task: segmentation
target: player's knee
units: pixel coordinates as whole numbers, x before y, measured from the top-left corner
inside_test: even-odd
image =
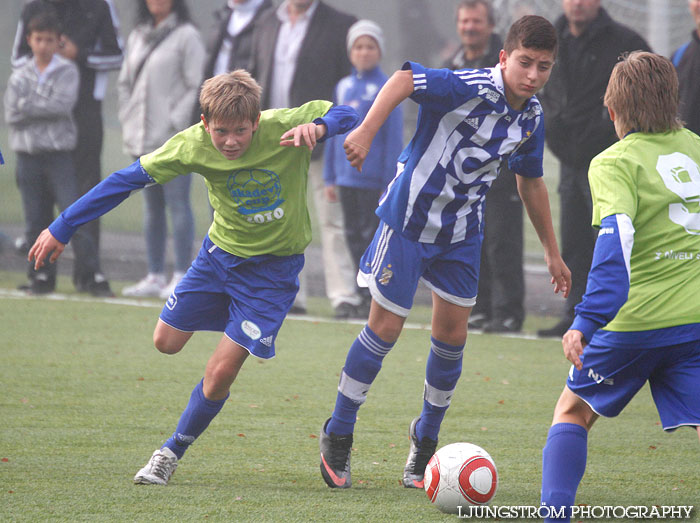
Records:
[[[183,345],[177,340],[175,340],[171,337],[157,330],[153,334],[153,342],[156,349],[160,352],[166,354],[174,354],[178,352],[182,349]]]
[[[208,398],[213,397],[222,393],[226,393],[230,387],[237,373],[236,370],[225,364],[220,363],[218,364],[208,364],[205,373],[205,394]]]

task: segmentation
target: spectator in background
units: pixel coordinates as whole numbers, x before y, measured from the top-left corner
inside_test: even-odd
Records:
[[[355,267],[359,267],[361,257],[370,243],[380,221],[374,212],[382,193],[395,174],[397,158],[401,152],[403,139],[403,121],[401,108],[397,107],[378,131],[361,173],[346,160],[342,137],[330,138],[325,152],[323,177],[326,185],[326,197],[331,202],[341,202],[346,241]],[[347,38],[348,55],[354,72],[340,81],[335,91],[334,103],[351,106],[357,111],[361,119],[365,117],[378,93],[388,78],[379,65],[385,50],[382,28],[370,20],[360,20],[350,27]],[[358,312],[368,313],[371,299],[368,288],[357,289],[363,300]]]
[[[31,51],[25,39],[25,29],[29,20],[39,12],[48,9],[55,10],[61,23],[63,33],[59,51],[62,56],[76,62],[80,76],[79,94],[73,113],[77,127],[77,143],[73,154],[79,194],[84,194],[101,180],[101,154],[103,135],[101,104],[107,85],[107,71],[119,69],[122,61],[122,51],[116,23],[116,16],[110,4],[104,0],[33,0],[24,6],[17,29],[12,56],[12,67],[17,68],[31,59]],[[95,221],[85,226],[85,232],[94,245],[95,259],[74,264],[73,281],[78,291],[98,296],[113,296],[111,289],[100,268],[99,251],[99,222]]]
[[[700,0],[688,0],[689,10],[694,19],[696,27],[691,34],[691,40],[679,48],[673,55],[672,60],[678,74],[679,79],[680,113],[681,119],[685,122],[685,126],[696,134],[700,134],[700,87],[699,83],[700,79]]]
[[[650,50],[644,39],[634,31],[612,19],[600,4],[600,0],[562,0],[564,13],[555,23],[559,39],[559,54],[549,82],[539,96],[546,114],[546,143],[561,163],[559,188],[560,200],[560,233],[563,259],[572,272],[572,289],[567,299],[564,314],[555,326],[537,331],[540,336],[562,336],[568,329],[574,318],[574,307],[582,300],[597,234],[592,227],[592,203],[588,177],[588,166],[593,157],[617,141],[614,127],[603,104],[603,98],[610,74],[620,55],[625,52],[637,50]]]
[[[285,0],[278,8],[265,13],[260,19],[254,36],[251,72],[263,88],[262,108],[294,107],[315,99],[332,99],[335,87],[340,80],[352,72],[346,49],[346,38],[349,27],[356,21],[355,17],[338,11],[319,0]],[[355,279],[356,269],[352,264],[345,238],[340,204],[326,200],[322,172],[321,147],[317,147],[313,154],[309,174],[320,229],[326,292],[338,319],[358,316],[357,306],[362,303],[356,291]],[[291,313],[305,313],[308,281],[302,274],[301,287]]]
[[[76,64],[58,54],[61,34],[58,16],[51,10],[42,10],[30,18],[26,26],[27,42],[32,52],[32,58],[12,72],[5,94],[5,120],[9,126],[10,147],[16,152],[16,179],[21,194],[26,226],[25,237],[32,244],[43,229],[53,221],[55,204],[62,211],[70,205],[78,196],[72,152],[78,138],[72,111],[78,97],[79,75]],[[46,294],[54,291],[56,283],[56,266],[52,264],[37,270],[31,262],[28,267],[28,283],[18,287],[33,294]],[[88,265],[97,259],[93,244],[81,229],[76,233],[74,245],[77,263]]]
[[[207,78],[237,69],[249,69],[252,52],[253,35],[256,22],[264,12],[272,8],[272,0],[228,0],[225,6],[215,13],[216,26],[210,33],[213,38],[208,42],[207,51],[207,60],[203,77]]]
[[[120,107],[119,116],[122,126],[125,153],[136,158],[153,151],[173,135],[189,126],[202,76],[205,58],[205,50],[200,34],[192,24],[185,0],[137,0],[137,24],[129,36],[124,60],[119,77],[118,86]],[[194,234],[194,221],[190,203],[191,176],[187,175],[177,178],[167,185],[155,184],[144,189],[144,229],[148,268],[146,277],[134,285],[124,288],[123,295],[138,297],[153,296],[167,299],[191,263]],[[166,277],[165,257],[167,234],[166,206],[170,213],[174,251],[174,271],[169,283]]]
[[[488,332],[518,332],[521,328],[525,314],[523,305],[525,292],[523,268],[523,221],[522,204],[518,192],[515,176],[504,161],[497,176],[485,198],[484,227],[477,301],[469,320],[469,327],[477,329],[483,329]],[[461,41],[460,50],[443,66],[455,70],[460,69],[493,67],[499,60],[499,53],[503,45],[502,39],[494,32],[495,22],[492,3],[488,0],[463,0],[458,5],[456,18],[457,32]]]

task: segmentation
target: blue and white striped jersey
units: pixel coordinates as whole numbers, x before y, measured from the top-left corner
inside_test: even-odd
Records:
[[[497,175],[502,158],[508,157],[510,169],[521,176],[538,177],[543,175],[542,162],[544,143],[544,130],[542,110],[538,100],[533,96],[522,111],[515,110],[507,104],[500,66],[488,69],[469,69],[453,71],[446,69],[428,69],[417,63],[407,62],[402,68],[413,72],[414,93],[410,97],[420,105],[416,133],[400,156],[396,175],[380,201],[377,215],[392,228],[413,241],[449,245],[481,232],[484,196]]]

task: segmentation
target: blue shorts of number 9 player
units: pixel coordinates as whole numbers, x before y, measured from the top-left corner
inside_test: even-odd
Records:
[[[648,380],[664,431],[669,431],[685,425],[693,426],[700,425],[700,340],[669,346],[656,348],[636,349],[602,347],[592,343],[585,347],[582,358],[583,369],[579,371],[572,365],[567,382],[568,388],[588,404],[598,414],[608,417],[616,417]]]
[[[227,337],[259,358],[270,358],[275,356],[275,339],[285,317],[292,305],[299,288],[298,275],[304,264],[304,256],[300,254],[288,256],[261,255],[248,258],[242,258],[224,251],[215,245],[207,235],[196,259],[167,301],[159,318],[171,327],[186,332],[192,332],[200,330],[223,331]]]
[[[410,240],[399,234],[383,222],[381,222],[370,245],[365,252],[361,260],[357,280],[358,286],[369,287],[373,299],[385,309],[404,318],[410,311],[419,280],[447,302],[463,307],[473,307],[476,301],[480,261],[481,237],[478,233],[462,241],[447,245],[423,243]]]

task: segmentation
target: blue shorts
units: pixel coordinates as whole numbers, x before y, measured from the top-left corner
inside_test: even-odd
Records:
[[[671,430],[686,425],[695,426],[700,424],[700,340],[675,345],[646,349],[626,349],[603,347],[590,344],[585,347],[582,358],[583,369],[579,372],[572,365],[567,382],[568,388],[583,400],[598,414],[608,417],[617,416],[648,380],[664,430]]]
[[[201,330],[223,331],[226,336],[255,356],[268,359],[275,356],[275,338],[294,300],[299,288],[298,275],[304,264],[303,254],[282,257],[267,255],[242,258],[226,252],[216,246],[207,236],[204,240],[198,255],[167,301],[160,315],[161,320],[172,327],[185,332]]]
[[[481,243],[481,236],[477,235],[460,242],[445,246],[411,241],[397,233],[383,222],[381,222],[370,245],[362,257],[357,279],[358,285],[369,288],[373,299],[384,308],[402,317],[406,317],[410,311],[419,280],[446,301],[464,307],[473,307],[476,301],[479,271]]]

